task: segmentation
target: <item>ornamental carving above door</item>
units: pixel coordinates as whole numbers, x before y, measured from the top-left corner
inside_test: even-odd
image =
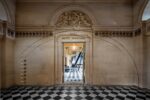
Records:
[[[92,26],[92,22],[88,16],[84,13],[76,10],[70,10],[72,11],[68,11],[61,14],[58,19],[56,23],[56,26],[59,27],[91,27]]]

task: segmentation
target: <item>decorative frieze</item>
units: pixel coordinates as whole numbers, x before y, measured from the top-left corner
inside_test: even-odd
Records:
[[[16,32],[16,37],[44,37],[53,36],[53,33],[50,31],[40,31],[34,32],[36,31],[32,32]]]
[[[133,37],[136,36],[137,36],[141,35],[142,31],[142,29],[140,28],[133,30]]]
[[[92,23],[90,19],[85,13],[75,10],[70,10],[72,11],[67,11],[61,14],[58,19],[56,23],[56,26],[59,27],[91,27],[92,25]]]
[[[141,29],[140,28],[132,31],[95,31],[95,35],[94,33],[95,36],[106,37],[132,37],[139,36],[141,33]],[[28,32],[16,32],[16,35],[14,36],[19,37],[44,37],[53,36],[53,35],[52,31],[40,31],[34,32],[36,31],[30,32],[32,31]],[[8,34],[13,36],[14,35],[13,32],[9,31],[11,32]]]
[[[8,29],[7,33],[7,37],[15,38],[15,31],[10,29]]]
[[[137,30],[129,31],[97,31],[95,32],[95,36],[106,37],[133,37],[137,36],[141,34],[141,29],[135,29]]]

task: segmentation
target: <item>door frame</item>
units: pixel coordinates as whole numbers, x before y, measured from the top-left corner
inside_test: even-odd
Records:
[[[70,84],[70,83],[66,83],[64,82],[64,45],[65,43],[74,43],[75,45],[76,43],[83,43],[83,48],[84,48],[84,60],[83,60],[83,75],[82,75],[83,80],[82,81],[83,81],[81,84],[84,84],[85,83],[85,54],[86,54],[86,42],[81,42],[79,41],[79,42],[71,42],[71,41],[70,42],[62,42],[63,49],[62,52],[63,52],[62,61],[63,64],[62,65],[63,65],[63,67],[62,67],[63,69],[62,69],[63,75],[62,75],[62,78],[63,80],[62,80],[63,81],[63,84]],[[71,83],[71,84],[76,84],[76,83]],[[78,83],[77,84],[78,84]]]
[[[63,77],[62,65],[63,67],[62,63],[63,65],[62,58],[63,54],[62,47],[63,49],[62,44],[64,42],[84,42],[85,44],[86,55],[85,56],[86,60],[85,58],[85,67],[86,67],[84,75],[85,77],[84,76],[85,81],[84,79],[84,84],[92,84],[93,76],[92,77],[93,69],[93,60],[92,62],[93,58],[92,46],[93,44],[92,31],[75,31],[69,30],[65,31],[63,30],[59,31],[61,30],[57,30],[53,32],[54,34],[54,43],[55,59],[55,66],[54,71],[55,69],[54,81],[56,85],[63,84],[63,79],[62,75]]]

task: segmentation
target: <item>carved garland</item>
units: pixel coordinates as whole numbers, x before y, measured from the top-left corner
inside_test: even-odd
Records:
[[[70,10],[72,11],[65,12],[60,15],[56,23],[56,27],[91,27],[92,25],[92,23],[90,19],[85,13],[75,10]]]

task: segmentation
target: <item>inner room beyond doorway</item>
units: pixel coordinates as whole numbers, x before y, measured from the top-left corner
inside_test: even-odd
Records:
[[[85,48],[84,43],[64,43],[63,48],[64,46],[64,59],[63,57],[64,61],[64,83],[82,83],[80,84],[84,83],[84,64],[85,56],[84,58],[85,52]]]

